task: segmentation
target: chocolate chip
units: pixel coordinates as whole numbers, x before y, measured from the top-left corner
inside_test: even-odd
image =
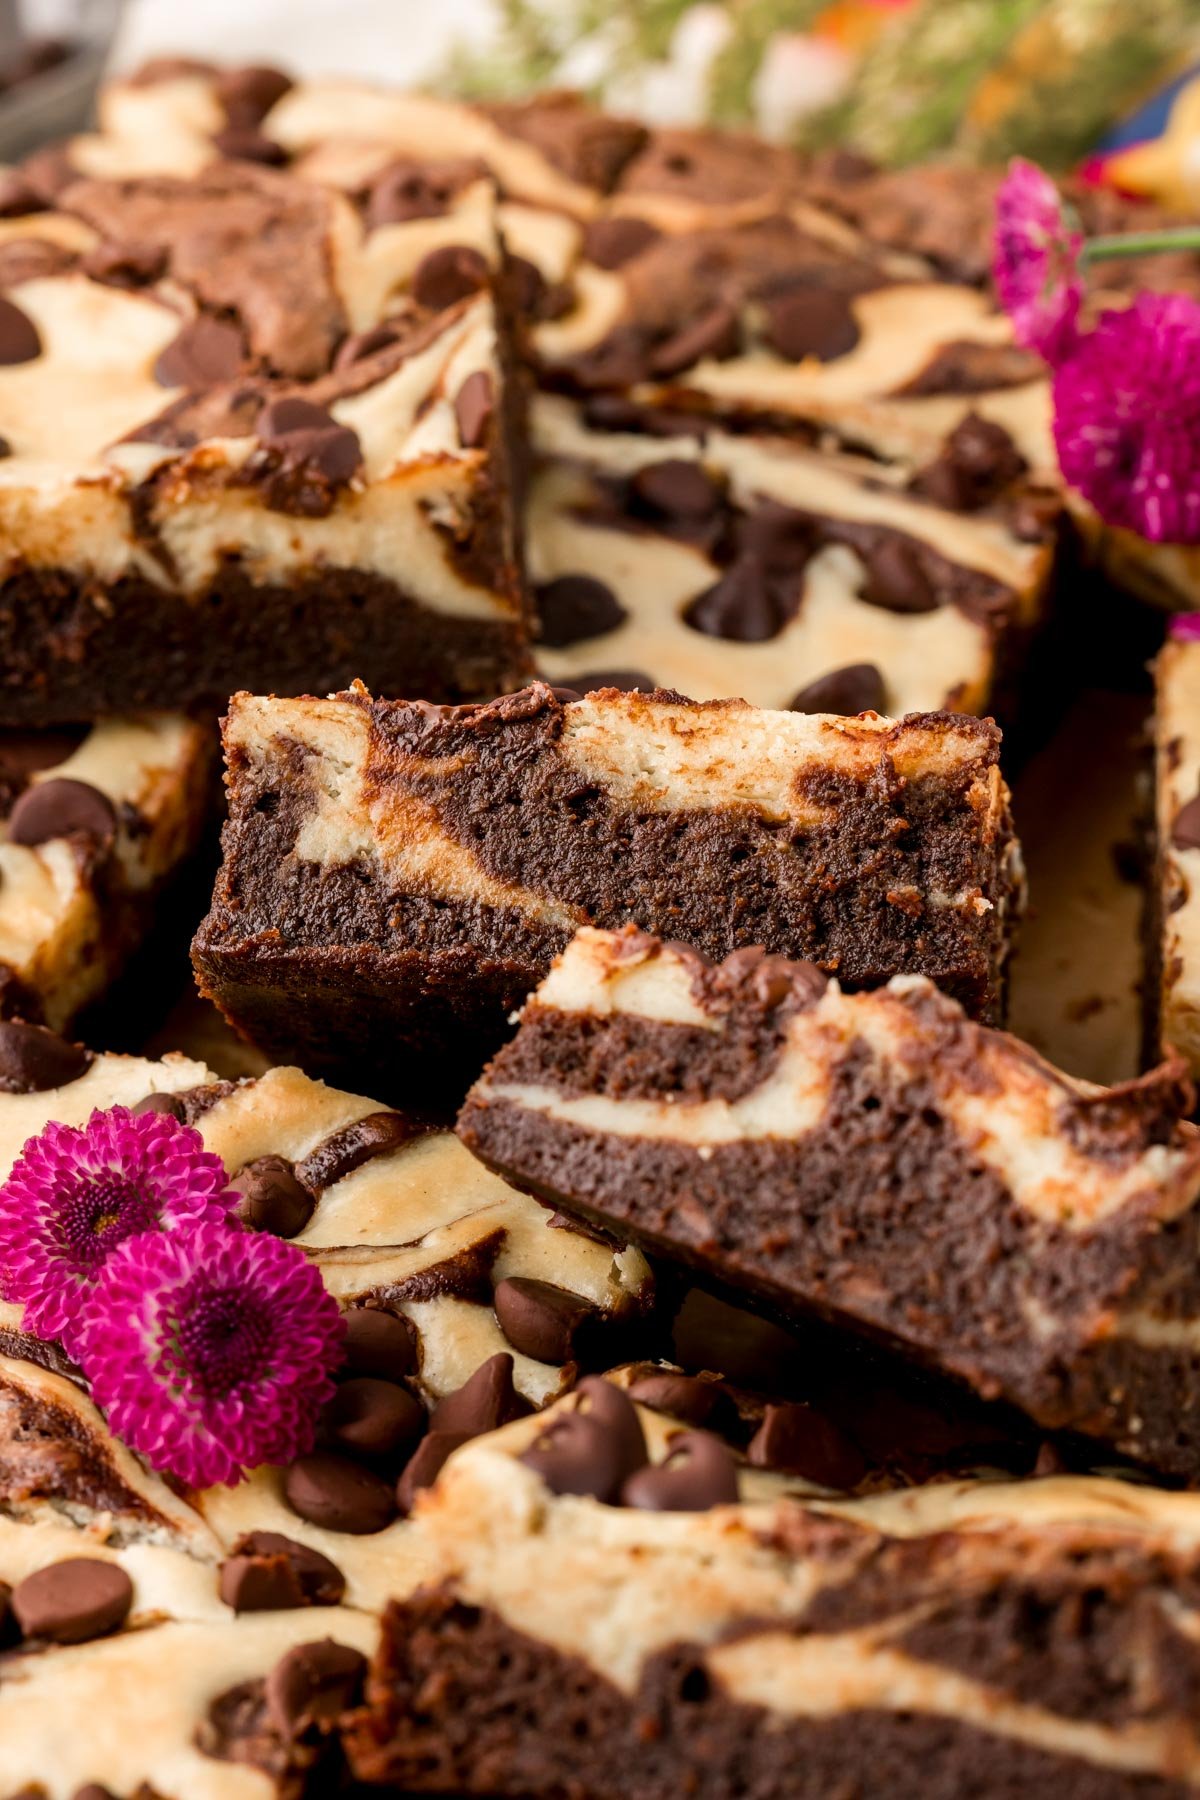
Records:
[[[264,135],[253,126],[229,125],[214,134],[212,142],[223,157],[229,160],[250,162],[267,166],[281,167],[288,162],[288,153],[282,145]]]
[[[337,1565],[318,1551],[276,1532],[256,1531],[243,1536],[220,1565],[218,1589],[221,1600],[237,1613],[270,1610],[287,1610],[309,1605],[339,1605],[345,1593],[345,1580]]]
[[[576,1388],[577,1409],[558,1414],[519,1460],[535,1471],[553,1493],[587,1495],[605,1502],[614,1502],[626,1479],[645,1464],[647,1456],[645,1442],[635,1407],[625,1394],[600,1377],[589,1377]]]
[[[1200,792],[1194,798],[1184,804],[1175,817],[1170,840],[1176,849],[1191,850],[1200,849]]]
[[[593,263],[606,270],[614,270],[632,259],[661,238],[661,232],[646,220],[631,216],[617,216],[592,221],[586,228],[583,241],[584,254]]]
[[[517,314],[539,317],[548,291],[546,280],[538,266],[528,258],[509,254],[505,264],[504,273],[511,306]]]
[[[912,491],[956,512],[970,512],[985,506],[1026,471],[1028,465],[1005,427],[973,413],[967,415],[947,438],[938,457],[915,476],[910,484]]]
[[[655,346],[649,358],[650,372],[660,377],[669,378],[693,367],[704,360],[723,360],[736,355],[740,347],[740,328],[736,312],[726,304],[717,304]]]
[[[439,312],[487,286],[489,269],[484,256],[475,248],[463,245],[445,245],[427,253],[418,264],[412,279],[412,293],[418,304]]]
[[[0,1580],[0,1648],[7,1647],[20,1633],[11,1609],[12,1589],[8,1583]]]
[[[1035,1478],[1044,1479],[1056,1477],[1070,1472],[1070,1467],[1058,1446],[1051,1439],[1044,1439],[1039,1447],[1031,1473]]]
[[[552,648],[559,649],[614,630],[626,619],[627,613],[611,589],[597,578],[584,574],[568,574],[539,585],[535,590],[535,602],[541,627],[540,642]]]
[[[111,1790],[97,1783],[90,1782],[75,1790],[71,1800],[118,1800]]]
[[[509,1276],[498,1283],[493,1296],[497,1320],[507,1341],[520,1353],[542,1362],[560,1364],[570,1361],[576,1355],[576,1339],[583,1325],[598,1317],[598,1308],[580,1296],[550,1283],[531,1278]]]
[[[40,356],[42,348],[40,337],[32,319],[10,299],[0,296],[0,365],[7,366],[22,364],[33,360]]]
[[[318,1193],[333,1185],[374,1157],[389,1154],[420,1135],[422,1127],[402,1114],[390,1111],[378,1111],[333,1134],[317,1145],[297,1167],[296,1173],[305,1186]]]
[[[92,1054],[79,1045],[72,1044],[45,1027],[11,1020],[0,1022],[0,1092],[22,1094],[47,1091],[67,1085],[81,1077],[92,1064]]]
[[[295,1647],[283,1656],[266,1678],[265,1697],[268,1719],[285,1739],[294,1740],[310,1731],[331,1727],[355,1704],[361,1693],[367,1669],[367,1658],[357,1650],[329,1639]]]
[[[406,1317],[371,1307],[354,1307],[344,1314],[345,1332],[343,1373],[348,1376],[377,1376],[387,1380],[397,1380],[413,1372],[417,1366],[416,1330]]]
[[[335,370],[340,371],[399,342],[400,334],[394,326],[383,323],[365,331],[346,337],[340,346],[334,361]]]
[[[494,385],[491,375],[486,370],[476,370],[465,379],[455,396],[454,407],[460,439],[464,447],[469,449],[481,447],[486,440],[494,411]]]
[[[371,188],[366,207],[366,221],[371,230],[388,224],[408,222],[415,219],[442,216],[447,212],[452,195],[452,185],[438,179],[430,165],[402,161],[391,164],[378,175]]]
[[[399,1479],[396,1490],[396,1503],[401,1516],[407,1517],[411,1514],[417,1494],[434,1483],[451,1454],[459,1447],[470,1440],[476,1433],[430,1431],[418,1446]]]
[[[577,693],[585,695],[606,689],[614,689],[621,692],[643,691],[652,692],[658,688],[659,684],[655,677],[642,670],[618,669],[590,671],[574,677]]]
[[[426,1412],[409,1391],[398,1384],[372,1376],[354,1377],[341,1383],[321,1414],[324,1437],[338,1450],[369,1458],[395,1458],[409,1453],[426,1427]]]
[[[640,510],[658,517],[688,521],[701,521],[711,518],[722,505],[722,491],[699,463],[673,458],[643,466],[631,480],[631,495]]]
[[[89,838],[100,848],[109,848],[116,834],[117,824],[115,811],[109,798],[90,784],[60,777],[33,784],[18,799],[8,819],[7,834],[9,842],[34,847],[55,839],[77,835]]]
[[[284,1473],[284,1491],[288,1504],[298,1516],[325,1529],[355,1535],[373,1534],[385,1528],[396,1514],[392,1486],[373,1471],[336,1453],[317,1451],[294,1461]]]
[[[722,1440],[704,1431],[691,1431],[672,1435],[665,1460],[657,1466],[645,1466],[628,1477],[620,1489],[620,1504],[640,1510],[697,1512],[716,1506],[736,1503],[738,1496],[737,1464]]]
[[[333,504],[333,490],[348,482],[359,468],[362,458],[360,442],[355,431],[338,423],[326,409],[296,396],[270,401],[258,415],[256,428],[264,446],[260,467],[250,472],[260,474],[269,506],[304,516],[325,516]]]
[[[154,378],[162,386],[199,390],[236,377],[245,368],[246,352],[241,333],[236,326],[222,320],[202,315],[186,324],[160,354],[154,365]]]
[[[860,334],[848,296],[826,289],[806,288],[778,294],[766,302],[765,338],[770,347],[787,360],[797,362],[812,356],[822,362],[833,361],[853,350],[859,340]]]
[[[695,1427],[707,1426],[717,1413],[732,1411],[732,1404],[719,1384],[676,1373],[662,1372],[639,1377],[628,1389],[630,1398],[654,1410],[682,1420]]]
[[[738,550],[755,553],[770,573],[798,574],[803,571],[814,552],[814,533],[809,520],[792,508],[776,501],[764,501],[736,520],[735,539]]]
[[[219,70],[214,83],[216,97],[223,107],[229,123],[241,126],[257,126],[265,116],[293,86],[292,80],[280,70],[266,65],[246,65]]]
[[[859,597],[866,602],[886,610],[904,614],[918,614],[938,609],[939,601],[915,546],[902,537],[889,535],[882,538],[868,555],[865,581],[859,591]]]
[[[246,1164],[232,1177],[231,1185],[241,1196],[235,1208],[237,1217],[250,1229],[264,1231],[283,1239],[293,1239],[308,1225],[316,1206],[316,1196],[297,1178],[293,1165],[280,1155],[265,1155]]]
[[[844,1491],[855,1488],[867,1470],[860,1451],[824,1413],[802,1402],[767,1406],[762,1421],[746,1452],[751,1465],[801,1476],[824,1487]]]
[[[105,239],[83,255],[80,266],[86,276],[102,284],[132,290],[147,286],[161,278],[166,271],[168,259],[165,247],[152,243],[133,243]]]
[[[12,218],[25,216],[44,210],[45,202],[39,193],[25,178],[18,169],[0,170],[0,218]]]
[[[430,1428],[433,1432],[471,1437],[497,1429],[532,1410],[529,1402],[516,1390],[513,1379],[514,1364],[511,1354],[502,1351],[487,1359],[462,1386],[437,1402],[430,1416]]]
[[[761,558],[748,550],[742,554],[716,582],[690,602],[683,615],[686,624],[703,634],[736,642],[764,642],[778,635],[783,623],[782,612]]]
[[[879,669],[873,663],[857,663],[835,669],[816,679],[798,692],[788,704],[788,710],[803,713],[821,713],[850,716],[869,711],[880,713],[884,710],[884,681]]]
[[[64,1644],[75,1644],[101,1637],[123,1625],[132,1605],[133,1591],[131,1579],[117,1563],[80,1557],[63,1560],[24,1578],[12,1592],[12,1608],[24,1636]]]
[[[154,1093],[147,1095],[132,1106],[131,1111],[136,1117],[148,1114],[159,1114],[172,1117],[181,1122],[185,1120],[185,1108],[182,1100],[178,1095],[165,1093]]]

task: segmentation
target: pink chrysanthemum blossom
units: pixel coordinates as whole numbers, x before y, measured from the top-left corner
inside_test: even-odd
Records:
[[[43,1338],[59,1337],[72,1354],[90,1294],[109,1255],[124,1239],[152,1228],[171,1228],[185,1221],[224,1218],[238,1196],[228,1189],[222,1160],[205,1150],[200,1135],[164,1113],[135,1114],[117,1105],[106,1111],[95,1111],[82,1129],[53,1122],[28,1142],[0,1190],[0,1294],[9,1301],[24,1303],[25,1327]]]
[[[1141,294],[1127,309],[1107,311],[1056,372],[1053,385],[1055,441],[1062,473],[1107,523],[1132,530],[1155,542],[1193,543],[1200,540],[1200,305],[1181,294]]]
[[[204,1222],[169,1233],[149,1232],[127,1240],[105,1265],[82,1335],[80,1361],[112,1429],[159,1471],[196,1487],[235,1482],[258,1464],[283,1464],[312,1448],[318,1411],[334,1390],[332,1372],[342,1360],[343,1321],[317,1270],[298,1247],[268,1234],[250,1233],[231,1223]]]
[[[1200,611],[1176,615],[1171,619],[1168,630],[1169,636],[1173,639],[1191,642],[1200,642]]]
[[[1015,158],[997,195],[993,268],[997,291],[1019,342],[1040,354],[1053,367],[1070,352],[1075,343],[1083,291],[1079,260],[1083,239],[1069,224],[1056,185],[1036,165]]]

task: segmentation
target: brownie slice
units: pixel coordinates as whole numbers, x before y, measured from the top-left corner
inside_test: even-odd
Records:
[[[1200,1479],[1200,1135],[1179,1122],[1193,1095],[1179,1062],[1118,1088],[1102,1090],[1061,1075],[1015,1039],[976,1025],[926,980],[906,975],[873,994],[848,995],[815,968],[744,952],[718,963],[636,933],[580,932],[524,1011],[519,1031],[472,1090],[458,1124],[464,1143],[509,1180],[775,1309],[842,1321],[1019,1408],[1044,1426],[1091,1435],[1170,1476]]]
[[[372,699],[362,687],[329,700],[276,701],[238,696],[225,725],[230,814],[212,910],[197,934],[192,953],[202,990],[267,1054],[355,1081],[355,1070],[385,1072],[389,1083],[463,1090],[519,1005],[581,923],[635,924],[681,937],[714,957],[750,943],[816,959],[854,987],[878,984],[904,968],[928,972],[980,1017],[999,1016],[1020,864],[998,761],[999,733],[990,722],[933,713],[899,721],[765,712],[737,703],[694,704],[671,694],[599,693],[569,700],[538,685],[483,707],[452,709]]]
[[[1151,877],[1146,988],[1152,1055],[1174,1051],[1186,1060],[1194,1075],[1200,1074],[1200,637],[1170,636],[1156,662],[1155,765],[1157,860]]]
[[[510,448],[514,433],[493,184],[471,163],[442,168],[417,211],[402,185],[346,196],[263,165],[232,159],[188,175],[64,176],[54,206],[1,221],[0,512],[8,555],[0,576],[0,723],[45,724],[152,706],[221,705],[245,681],[280,692],[335,688],[370,668],[392,689],[448,700],[493,694],[522,678],[529,640],[518,550]]]
[[[1194,1502],[1109,1480],[932,1486],[907,1513],[873,1503],[747,1495],[745,1470],[709,1429],[662,1431],[661,1420],[595,1381],[550,1414],[464,1448],[448,1466],[421,1511],[439,1581],[389,1609],[363,1708],[343,1721],[350,1766],[362,1779],[404,1792],[648,1800],[752,1794],[759,1800],[816,1800],[886,1791],[900,1800],[1013,1800],[1023,1792],[1116,1800],[1184,1800],[1200,1770],[1191,1703],[1200,1672],[1193,1626],[1200,1601],[1200,1555]]]

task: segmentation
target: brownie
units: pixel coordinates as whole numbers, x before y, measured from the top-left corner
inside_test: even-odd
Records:
[[[1151,1054],[1174,1052],[1184,1058],[1195,1075],[1200,1074],[1200,638],[1170,636],[1156,662],[1156,705],[1154,726],[1157,853],[1149,884],[1146,997],[1150,1019]]]
[[[209,806],[216,745],[215,732],[182,716],[157,713],[108,718],[94,725],[43,731],[0,731],[0,1017],[18,1016],[62,1030],[107,990],[149,934],[164,898],[198,847]]]
[[[1047,608],[1060,508],[1056,496],[1029,480],[1023,460],[1004,428],[968,414],[929,463],[910,477],[888,475],[877,462],[791,437],[726,433],[683,411],[639,407],[615,395],[584,402],[544,394],[533,410],[535,460],[528,517],[529,570],[540,618],[539,669],[547,680],[585,690],[612,678],[620,686],[668,686],[701,700],[736,695],[763,706],[852,713],[869,707],[892,715],[936,709],[984,713],[1012,705],[1014,678]]]
[[[601,693],[565,700],[540,684],[482,707],[450,709],[372,699],[361,687],[325,702],[236,698],[225,726],[230,814],[212,909],[194,939],[193,958],[201,988],[240,1031],[276,1059],[287,1057],[352,1084],[385,1069],[390,1083],[462,1093],[518,1006],[580,923],[637,924],[683,938],[715,957],[750,943],[816,959],[853,986],[874,985],[909,967],[931,974],[981,1017],[999,1015],[1020,876],[994,725],[933,713],[899,721],[766,712],[738,703],[693,704],[674,695]]]
[[[528,637],[514,513],[509,386],[493,187],[471,164],[444,178],[417,217],[391,188],[348,197],[268,166],[226,159],[191,175],[67,176],[51,210],[0,220],[0,429],[0,509],[8,550],[0,586],[0,722],[42,725],[151,706],[219,705],[246,680],[279,692],[338,687],[370,667],[391,690],[454,700],[501,691],[522,677]]]
[[[875,1794],[882,1776],[898,1800],[1053,1793],[1109,1800],[1184,1800],[1200,1769],[1192,1712],[1200,1669],[1191,1625],[1200,1577],[1194,1504],[1115,1481],[1054,1478],[1023,1485],[932,1486],[903,1511],[889,1504],[743,1495],[744,1475],[719,1437],[703,1427],[663,1434],[651,1414],[596,1382],[550,1414],[464,1448],[444,1472],[421,1512],[441,1579],[390,1608],[362,1707],[343,1722],[351,1770],[388,1791],[609,1800],[752,1794],[764,1800]],[[548,1558],[571,1573],[570,1587],[545,1579]]]
[[[1122,1086],[1101,1090],[1062,1075],[1013,1038],[975,1024],[924,978],[904,975],[873,994],[848,995],[813,966],[742,952],[719,964],[637,933],[581,931],[524,1010],[519,1030],[472,1090],[458,1124],[466,1146],[516,1184],[787,1315],[819,1315],[859,1330],[1022,1410],[1043,1426],[1092,1436],[1170,1477],[1200,1479],[1199,1283],[1200,1137],[1181,1121],[1193,1093],[1178,1061]]]

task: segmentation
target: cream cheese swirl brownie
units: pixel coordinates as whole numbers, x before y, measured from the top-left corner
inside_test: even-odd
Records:
[[[340,684],[370,667],[394,689],[450,699],[495,693],[521,679],[527,636],[511,494],[508,356],[495,292],[500,265],[492,183],[471,163],[440,169],[429,204],[414,211],[403,193],[377,187],[353,199],[268,167],[226,160],[189,177],[64,178],[52,213],[32,193],[16,216],[0,220],[0,516],[6,547],[0,582],[0,721],[44,724],[140,706],[221,703],[247,678],[279,691]]]
[[[1197,614],[1166,643],[1156,664],[1155,762],[1157,861],[1150,894],[1147,993],[1154,1053],[1167,1046],[1186,1059],[1194,1074],[1200,1075],[1200,618]]]
[[[581,930],[525,1009],[518,1032],[471,1091],[458,1127],[466,1146],[510,1181],[772,1307],[842,1321],[1021,1409],[1044,1426],[1090,1435],[1169,1475],[1200,1480],[1200,1133],[1179,1121],[1192,1097],[1180,1063],[1105,1090],[1062,1076],[1017,1040],[972,1023],[925,979],[908,975],[871,994],[848,995],[815,968],[743,951],[719,964],[639,934]]]
[[[727,434],[682,411],[639,408],[615,395],[583,403],[543,394],[533,408],[535,468],[527,520],[530,575],[540,621],[539,668],[547,680],[579,688],[668,686],[702,701],[735,693],[759,705],[831,712],[992,711],[1002,703],[1046,608],[1059,509],[1055,496],[1027,481],[1023,459],[1003,428],[970,415],[917,475],[791,438]]]
[[[213,906],[192,947],[200,985],[236,1027],[271,1054],[323,1072],[391,1068],[396,1080],[464,1084],[578,924],[634,922],[684,938],[716,956],[752,942],[815,958],[853,986],[877,984],[903,968],[924,969],[981,1016],[998,1016],[1020,873],[993,724],[937,713],[900,720],[803,715],[610,691],[564,701],[539,684],[483,707],[452,709],[372,699],[362,687],[325,701],[236,697],[225,726],[230,814]]]
[[[198,844],[207,811],[215,752],[215,733],[179,715],[147,714],[108,719],[94,725],[40,732],[0,731],[0,1015],[44,1022],[60,1031],[109,987],[150,930],[158,902]]]
[[[767,1800],[877,1792],[882,1770],[896,1800],[1052,1792],[1085,1800],[1184,1800],[1200,1782],[1200,1756],[1191,1697],[1198,1674],[1195,1624],[1200,1596],[1200,1502],[1108,1480],[1057,1478],[1026,1484],[948,1484],[872,1502],[751,1496],[727,1446],[705,1429],[662,1434],[647,1411],[595,1381],[544,1419],[523,1421],[457,1452],[418,1511],[443,1579],[390,1609],[363,1708],[344,1727],[352,1770],[398,1791],[647,1800],[750,1793]]]

